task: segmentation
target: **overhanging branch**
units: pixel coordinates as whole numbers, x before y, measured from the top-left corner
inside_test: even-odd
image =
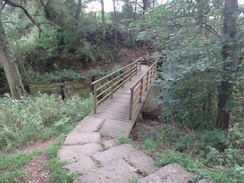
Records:
[[[26,15],[31,21],[39,30],[41,32],[43,32],[41,28],[38,23],[34,20],[25,8],[21,5],[17,3],[10,0],[4,0],[6,5],[7,4],[8,4],[14,7],[16,7],[22,9],[23,11]]]
[[[1,6],[1,11],[2,11],[7,3],[5,1],[2,7]]]

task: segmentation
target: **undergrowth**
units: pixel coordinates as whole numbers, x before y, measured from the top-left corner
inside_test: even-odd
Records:
[[[51,178],[50,176],[49,182],[52,183],[61,182],[72,183],[74,179],[77,175],[73,173],[69,172],[62,168],[65,164],[64,162],[60,162],[57,158],[57,152],[61,147],[61,145],[65,137],[65,135],[61,135],[54,143],[47,148],[46,153],[49,158],[50,158],[48,162],[44,164],[44,166],[52,171]]]
[[[0,182],[18,182],[23,174],[24,172],[19,169],[31,160],[38,152],[28,153],[18,153],[17,148],[30,145],[38,141],[42,141],[53,137],[60,136],[56,143],[55,143],[48,148],[46,154],[51,158],[44,166],[52,171],[50,182],[72,182],[75,174],[67,174],[62,168],[63,164],[56,159],[57,151],[60,147],[65,135],[71,130],[72,130],[77,123],[90,113],[93,106],[93,99],[92,94],[88,99],[83,99],[77,95],[74,95],[68,99],[64,100],[59,99],[55,99],[55,97],[44,94],[43,95],[39,94],[39,95],[19,100],[15,100],[10,97],[5,97],[0,99],[0,176]]]
[[[48,83],[59,82],[68,80],[72,80],[87,81],[91,82],[93,76],[96,79],[98,79],[111,73],[116,71],[121,67],[117,65],[116,64],[113,68],[113,69],[106,71],[102,70],[101,67],[98,66],[87,71],[83,73],[79,73],[71,69],[60,69],[56,66],[54,71],[47,72],[43,74],[40,73],[31,69],[23,73],[22,72],[22,77],[25,82],[31,84],[29,83],[35,84],[33,83],[44,84]]]
[[[214,180],[223,183],[241,183],[244,179],[244,170],[243,141],[244,137],[241,132],[237,133],[235,129],[235,133],[231,130],[228,132],[215,129],[216,130],[202,130],[194,131],[173,126],[173,125],[160,124],[156,127],[152,127],[145,124],[138,124],[134,133],[134,142],[141,149],[145,151],[148,155],[152,156],[155,161],[155,165],[162,166],[172,163],[178,163],[189,171],[194,173],[197,179],[206,178]]]
[[[39,151],[35,151],[31,153],[20,153],[12,155],[11,155],[0,153],[0,181],[1,183],[10,182],[18,182],[18,178],[16,178],[24,173],[24,172],[20,170],[20,168],[31,160],[31,158],[32,158],[39,153],[40,153]]]
[[[39,95],[20,100],[14,100],[10,97],[5,97],[0,99],[0,150],[8,151],[12,149],[20,146],[29,144],[31,142],[48,139],[52,137],[60,135],[62,133],[66,133],[72,129],[76,123],[89,114],[93,105],[92,100],[92,96],[85,100],[81,98],[77,95],[74,95],[69,99],[63,101],[59,99],[55,99],[55,97],[44,94],[43,95],[39,94]]]

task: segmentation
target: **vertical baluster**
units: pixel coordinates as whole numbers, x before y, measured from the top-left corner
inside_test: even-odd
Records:
[[[138,69],[138,62],[136,62],[136,71],[135,75],[137,75]]]
[[[140,94],[140,100],[138,101],[142,102],[142,98],[143,90],[143,77],[141,80],[141,84],[140,91],[141,89]]]
[[[93,86],[94,94],[94,114],[97,114],[97,95],[96,82]]]
[[[133,100],[134,96],[134,89],[135,88],[131,89],[130,103],[129,116],[129,120],[132,120],[132,116],[133,106],[133,102],[134,98]]]
[[[110,76],[112,77],[111,88],[111,98],[113,99],[114,85],[114,75]]]
[[[122,72],[122,88],[124,88],[124,83],[125,79],[124,74],[125,76],[125,69],[123,69]]]
[[[151,68],[150,71],[150,76],[149,83],[153,82],[152,81],[153,73],[152,74],[153,68]]]
[[[149,75],[149,72],[147,72],[146,87],[146,92],[148,88]]]
[[[140,70],[141,72],[142,63],[142,59],[140,59]]]

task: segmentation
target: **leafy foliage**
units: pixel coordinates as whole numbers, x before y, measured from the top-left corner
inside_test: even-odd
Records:
[[[156,84],[161,90],[158,102],[162,105],[163,111],[162,120],[178,124],[195,129],[201,128],[211,130],[215,128],[215,123],[217,116],[219,86],[223,76],[227,75],[227,71],[223,69],[223,65],[229,61],[224,61],[221,54],[222,47],[229,39],[225,37],[221,37],[222,19],[222,12],[223,5],[222,0],[190,1],[174,0],[152,9],[148,14],[143,16],[136,24],[132,25],[132,28],[140,32],[137,38],[138,41],[146,40],[152,43],[157,49],[162,50],[161,52],[164,57],[159,63],[159,78]],[[239,70],[227,76],[236,82],[236,88],[241,87],[240,79],[243,78],[243,67],[239,65]],[[230,100],[226,106],[229,111],[239,111],[244,108],[234,104],[233,100]],[[236,46],[236,53],[238,58],[241,59],[243,52]],[[241,95],[239,90],[237,90],[237,95]],[[242,116],[237,119],[241,120]],[[233,41],[229,44],[234,44]],[[241,47],[242,44],[238,43]]]
[[[171,163],[177,163],[183,166],[189,171],[194,173],[198,179],[205,178],[212,179],[224,183],[241,181],[244,177],[243,168],[244,161],[243,160],[243,153],[240,149],[243,147],[239,142],[244,136],[236,137],[235,133],[218,130],[190,131],[188,129],[180,128],[174,125],[166,124],[159,124],[154,127],[139,123],[133,133],[137,134],[135,139],[130,143],[136,144],[139,148],[144,150],[148,154],[155,160],[155,164],[159,166],[164,166]],[[146,138],[145,134],[153,134],[154,138]]]

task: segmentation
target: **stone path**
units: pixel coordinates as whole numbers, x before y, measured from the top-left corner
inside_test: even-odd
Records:
[[[160,169],[153,165],[153,160],[143,152],[138,150],[130,144],[117,145],[116,138],[121,136],[128,137],[134,124],[116,120],[94,117],[96,116],[87,116],[68,134],[61,148],[58,152],[58,157],[61,161],[68,162],[63,168],[67,169],[68,171],[80,174],[81,175],[74,180],[74,183],[136,183],[134,182],[143,183],[187,183],[194,182],[194,175],[186,171],[178,164],[170,164]]]

